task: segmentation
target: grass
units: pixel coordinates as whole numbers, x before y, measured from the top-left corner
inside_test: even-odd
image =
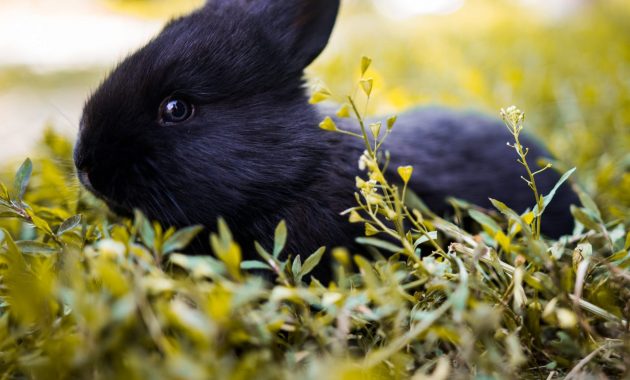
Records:
[[[484,25],[464,24],[472,33],[445,32],[434,46],[426,28],[440,30],[437,24],[405,30],[420,45],[413,55],[388,36],[371,35],[370,28],[350,28],[356,36],[346,35],[350,43],[366,40],[382,48],[375,65],[363,58],[358,75],[347,51],[334,49],[313,69],[333,87],[317,86],[312,101],[337,100],[342,106],[337,115],[359,122],[367,152],[358,159],[365,171],[356,184],[357,202],[346,211],[349,222],[365,224],[365,257],[333,246],[301,260],[284,251],[286,225],[278,225],[273,252],[260,251],[260,260],[242,262],[239,248],[225,223],[210,237],[215,255],[188,258],[180,251],[200,230],[194,226],[177,232],[154,223],[137,213],[133,220],[117,219],[78,187],[72,173],[70,142],[48,130],[39,151],[16,171],[1,177],[0,196],[0,372],[5,379],[117,378],[342,379],[455,379],[459,378],[542,379],[599,377],[624,378],[630,377],[630,198],[630,179],[627,168],[630,86],[623,80],[630,51],[623,3],[610,2],[593,8],[591,13],[557,27],[502,9]],[[532,190],[532,210],[520,215],[496,199],[494,214],[453,199],[457,217],[449,221],[431,213],[404,185],[413,175],[413,167],[397,167],[398,179],[383,176],[388,155],[380,149],[383,140],[397,129],[395,116],[375,125],[365,123],[367,100],[372,110],[392,114],[409,105],[428,100],[477,106],[498,113],[498,108],[516,101],[528,110],[528,123],[516,108],[505,109],[503,117],[514,136],[514,159],[523,163],[524,187]],[[529,162],[518,138],[522,128],[536,130],[562,159],[556,165],[577,181],[581,204],[571,209],[577,225],[573,234],[552,242],[538,235],[546,204],[554,195],[535,193],[536,164]],[[332,260],[336,279],[330,285],[308,279],[309,272],[324,258]],[[272,272],[270,280],[248,274],[248,267]],[[328,118],[319,126],[334,133],[344,133]],[[457,222],[466,216],[476,224],[465,231]],[[567,43],[578,35],[582,44]]]

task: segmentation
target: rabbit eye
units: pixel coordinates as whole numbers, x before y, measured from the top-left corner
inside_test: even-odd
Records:
[[[162,123],[167,124],[172,124],[181,123],[191,118],[194,112],[194,107],[189,103],[183,100],[179,99],[174,99],[168,98],[162,103],[160,111],[160,118]]]

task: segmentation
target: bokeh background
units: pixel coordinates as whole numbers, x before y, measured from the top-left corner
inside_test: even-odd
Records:
[[[360,57],[366,55],[374,58],[375,101],[372,113],[391,114],[422,104],[440,104],[497,114],[500,108],[515,104],[528,113],[528,126],[560,159],[559,168],[578,166],[578,181],[614,218],[628,215],[630,202],[630,2],[622,0],[346,0],[328,50],[308,71],[310,81],[324,80],[339,100],[352,90]],[[51,127],[72,139],[76,131],[83,102],[112,66],[159,31],[165,21],[201,5],[200,0],[0,0],[0,162],[8,164],[38,155],[36,145],[44,129]]]

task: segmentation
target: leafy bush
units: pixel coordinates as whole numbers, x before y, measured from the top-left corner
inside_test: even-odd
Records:
[[[366,142],[366,153],[359,159],[367,174],[357,180],[357,205],[346,212],[352,223],[365,223],[365,237],[360,239],[374,260],[338,248],[328,252],[323,248],[304,260],[283,251],[287,227],[282,223],[277,227],[273,252],[259,248],[260,261],[242,262],[240,248],[223,221],[210,237],[215,256],[186,257],[179,252],[200,232],[200,228],[166,229],[137,212],[134,220],[120,220],[102,213],[104,208],[79,190],[69,168],[71,145],[49,131],[44,139],[48,157],[25,162],[17,172],[12,189],[0,185],[0,271],[1,275],[0,366],[5,378],[132,378],[233,379],[332,378],[346,379],[385,378],[514,378],[580,377],[586,374],[630,377],[630,235],[623,220],[605,221],[595,201],[580,191],[582,206],[572,209],[577,225],[574,234],[552,242],[539,237],[539,225],[544,222],[544,208],[554,193],[537,195],[532,210],[519,215],[497,199],[495,214],[453,199],[459,217],[453,222],[432,214],[408,189],[395,186],[383,174],[389,155],[379,150],[384,139],[395,130],[395,118],[369,126],[357,105],[359,94],[339,110],[339,117],[355,116],[362,132],[340,131],[329,117],[319,127],[356,136]],[[535,170],[531,169],[518,139],[524,119],[522,112],[510,107],[503,116],[515,138],[514,147],[528,174],[529,187],[535,192]],[[335,281],[325,285],[307,276],[325,254],[334,260]],[[358,89],[369,102],[374,82],[365,76],[371,62],[364,57]],[[477,222],[478,233],[466,232],[455,222],[466,216]],[[400,167],[397,171],[404,185],[413,176],[413,167]],[[322,86],[313,95],[313,102],[324,100],[330,93]],[[252,275],[243,269],[269,270],[269,278]]]

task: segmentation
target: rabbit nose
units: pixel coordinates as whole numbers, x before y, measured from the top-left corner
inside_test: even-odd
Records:
[[[91,189],[92,187],[91,181],[89,177],[89,172],[81,170],[79,170],[77,174],[80,181],[86,188]]]
[[[93,168],[93,160],[83,147],[81,139],[80,138],[75,147],[74,154],[74,160],[75,166],[77,170],[77,175],[79,180],[85,187],[91,191],[93,191],[94,188],[90,179],[90,173]]]
[[[82,171],[89,172],[93,165],[92,155],[87,152],[84,146],[82,139],[80,138],[76,143],[73,156],[74,160],[75,166],[79,172]]]

